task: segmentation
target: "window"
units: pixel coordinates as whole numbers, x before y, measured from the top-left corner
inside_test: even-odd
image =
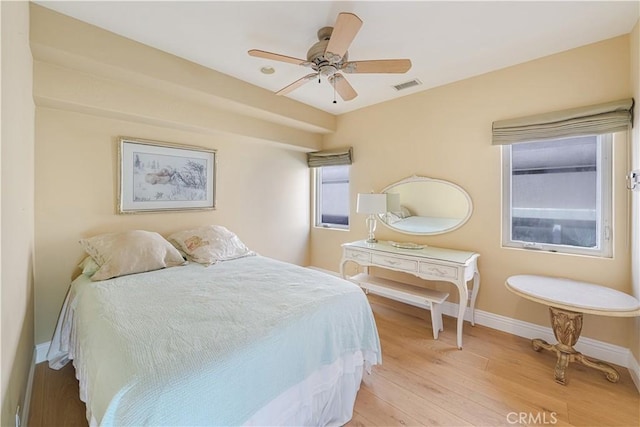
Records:
[[[348,229],[349,221],[349,165],[339,165],[337,166],[325,166],[315,168],[315,193],[316,197],[315,218],[315,225],[320,227]]]
[[[503,245],[506,246],[611,257],[611,213],[612,209],[611,192],[611,133],[598,136],[586,136],[535,142],[526,142],[503,146]]]

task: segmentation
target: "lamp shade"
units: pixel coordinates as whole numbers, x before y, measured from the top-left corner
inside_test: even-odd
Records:
[[[357,208],[356,206],[357,213],[366,214],[372,214],[385,213],[387,210],[387,194],[371,193],[358,193],[357,198]]]

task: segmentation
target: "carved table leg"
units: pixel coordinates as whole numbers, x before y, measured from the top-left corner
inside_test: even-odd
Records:
[[[620,376],[616,369],[615,369],[610,365],[606,363],[599,360],[590,359],[582,354],[578,353],[574,359],[586,366],[599,370],[605,373],[607,380],[614,383],[618,382]]]
[[[560,309],[553,307],[549,307],[552,327],[553,331],[558,343],[554,345],[550,345],[546,341],[539,339],[532,340],[532,346],[535,351],[539,351],[543,349],[555,352],[557,356],[557,362],[555,368],[555,381],[566,386],[566,379],[565,372],[567,367],[570,362],[579,362],[586,366],[597,369],[605,373],[608,381],[615,382],[619,381],[619,374],[613,367],[601,361],[588,358],[574,349],[574,347],[581,333],[583,314]]]
[[[539,352],[539,351],[543,349],[556,352],[556,350],[554,345],[549,344],[545,341],[541,339],[533,339],[532,342],[532,346],[534,350]]]

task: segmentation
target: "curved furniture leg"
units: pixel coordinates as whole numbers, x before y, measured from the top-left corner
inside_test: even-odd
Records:
[[[343,259],[340,264],[340,274],[343,279],[347,278],[346,277],[344,271],[344,266],[348,261],[349,260]]]
[[[472,326],[475,326],[475,307],[476,299],[478,294],[480,282],[480,275],[478,271],[474,272],[473,283],[473,288],[471,292],[470,304],[470,308],[471,322]]]
[[[558,357],[554,372],[555,381],[563,385],[566,385],[566,381],[565,372],[569,364],[570,360],[570,354],[559,351],[557,353]]]
[[[462,283],[464,284],[458,286],[459,292],[459,307],[457,319],[457,343],[458,349],[462,350],[462,334],[464,318],[464,314],[465,312],[469,294],[468,289],[466,283]]]
[[[575,357],[576,361],[584,365],[604,372],[608,381],[615,383],[619,381],[620,376],[616,369],[615,369],[610,365],[604,362],[597,360],[588,358],[582,354],[578,353]]]
[[[611,382],[617,382],[620,377],[618,372],[610,365],[604,362],[594,359],[589,358],[574,349],[574,346],[578,340],[581,332],[583,317],[582,313],[573,312],[549,306],[552,328],[558,343],[554,345],[550,345],[546,341],[539,339],[532,340],[532,346],[535,351],[539,351],[543,349],[555,352],[557,355],[557,361],[554,373],[556,382],[566,386],[566,369],[570,362],[577,362],[605,373],[607,379]]]
[[[543,349],[556,352],[555,347],[556,346],[547,343],[547,342],[541,339],[533,339],[532,342],[532,346],[534,350],[535,351],[539,352]]]

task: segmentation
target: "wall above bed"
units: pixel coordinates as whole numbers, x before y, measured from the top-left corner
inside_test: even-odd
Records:
[[[217,86],[228,81],[214,72],[207,74],[204,68],[31,4],[31,43],[36,61],[34,69],[34,96],[36,101],[35,184],[35,343],[39,344],[50,340],[69,284],[84,254],[78,240],[100,233],[137,229],[153,231],[165,235],[194,226],[220,224],[235,232],[254,252],[301,265],[308,264],[310,175],[304,152],[320,148],[323,133],[335,125],[335,117],[304,108],[290,119],[283,117],[292,107],[288,101],[281,104],[272,93],[274,112],[263,106],[259,112],[257,106],[266,102],[255,88],[233,83],[234,97],[248,96],[247,106],[240,108],[236,100],[221,99],[220,93],[206,93],[202,86],[207,82],[220,91],[228,90]],[[123,135],[217,150],[216,210],[206,211],[118,215],[116,211],[118,159],[118,137]]]

